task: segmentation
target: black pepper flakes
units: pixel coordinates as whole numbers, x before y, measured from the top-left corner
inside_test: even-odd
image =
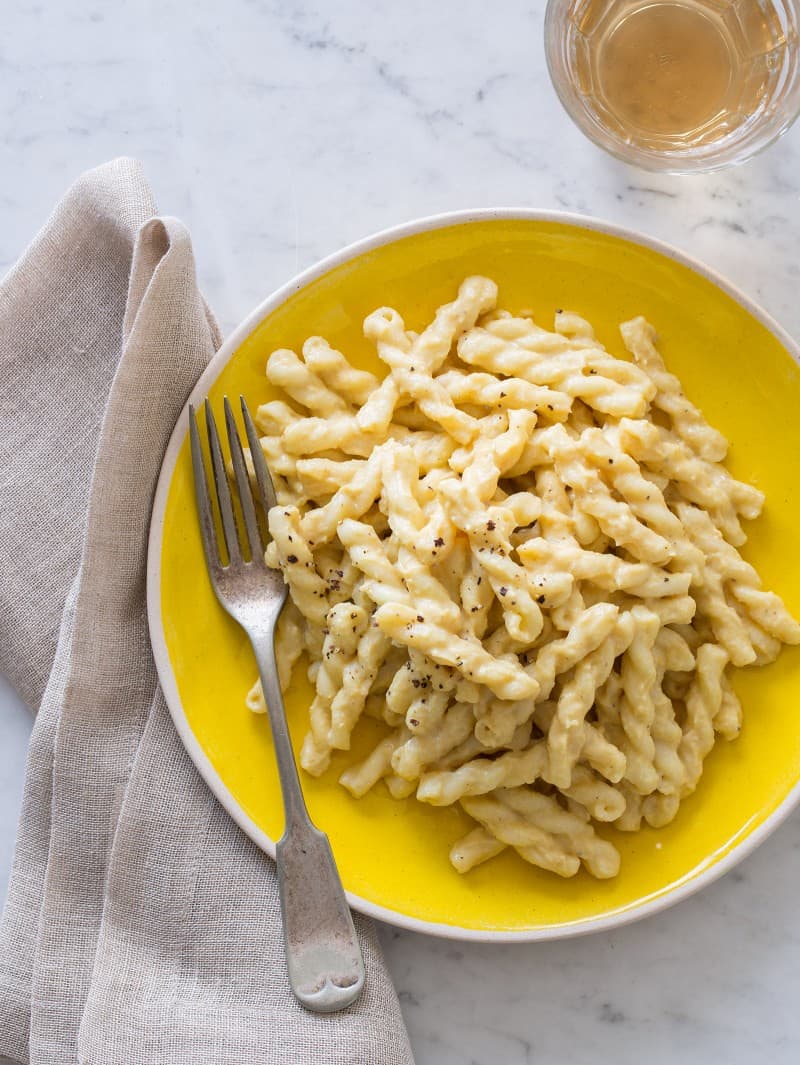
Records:
[[[294,564],[298,562],[298,559],[296,555],[292,554],[287,556],[287,562],[291,564]]]

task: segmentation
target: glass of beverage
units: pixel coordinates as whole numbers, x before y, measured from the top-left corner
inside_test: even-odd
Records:
[[[600,146],[625,161],[648,169],[677,173],[713,170],[745,160],[771,143],[787,129],[800,111],[800,69],[798,39],[800,0],[549,0],[545,20],[545,47],[550,74],[562,104],[581,130]]]

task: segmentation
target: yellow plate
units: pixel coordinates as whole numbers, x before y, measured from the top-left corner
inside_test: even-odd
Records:
[[[410,328],[420,329],[468,274],[483,273],[500,283],[500,306],[515,311],[531,307],[542,324],[551,325],[556,307],[574,309],[592,322],[605,346],[620,354],[618,323],[642,313],[657,326],[666,363],[683,381],[689,395],[732,443],[729,465],[735,476],[759,486],[768,497],[764,516],[754,524],[744,554],[796,614],[800,614],[800,569],[795,563],[800,487],[793,464],[800,453],[800,373],[797,348],[773,322],[729,286],[670,248],[592,220],[523,211],[443,215],[381,234],[334,256],[299,277],[259,307],[226,343],[194,390],[194,403],[208,393],[218,414],[223,395],[246,395],[252,406],[273,397],[263,372],[267,355],[278,346],[298,348],[309,334],[322,334],[362,366],[377,369],[360,327],[365,314],[382,304],[398,307]],[[335,782],[349,756],[339,754],[324,778],[302,780],[312,816],[329,835],[351,903],[358,909],[405,927],[456,937],[487,939],[550,938],[609,927],[664,907],[719,875],[760,841],[800,798],[800,649],[789,649],[769,668],[738,670],[735,685],[746,710],[742,738],[715,746],[698,789],[668,828],[631,834],[603,831],[621,849],[622,869],[616,880],[600,882],[583,873],[568,881],[534,869],[509,852],[462,877],[448,864],[448,848],[470,825],[458,810],[391,799],[382,785],[358,802]],[[282,813],[268,721],[247,711],[243,699],[256,674],[247,639],[214,600],[204,565],[192,490],[186,411],[172,437],[160,480],[151,530],[148,598],[154,652],[170,710],[192,758],[233,817],[270,854],[282,829]],[[311,690],[299,676],[286,701],[294,743],[302,739]],[[381,727],[367,720],[357,730],[354,757],[367,752]]]

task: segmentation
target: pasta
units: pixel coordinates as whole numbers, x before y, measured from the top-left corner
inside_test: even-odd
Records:
[[[733,667],[771,662],[785,643],[800,643],[800,626],[737,550],[765,502],[760,491],[734,479],[723,465],[728,443],[691,403],[660,357],[653,327],[641,317],[619,327],[631,360],[607,352],[589,323],[573,312],[557,311],[553,331],[497,308],[497,286],[487,278],[469,277],[420,333],[410,332],[396,309],[378,308],[365,319],[364,334],[388,369],[384,379],[356,368],[320,336],[307,339],[300,354],[282,348],[268,357],[266,376],[285,396],[259,407],[257,420],[279,503],[267,515],[272,538],[265,560],[284,574],[292,598],[278,625],[276,647],[283,689],[303,653],[315,692],[300,760],[306,773],[325,773],[335,751],[347,751],[363,716],[381,720],[386,733],[363,761],[347,766],[339,780],[356,798],[383,782],[391,795],[437,806],[459,804],[474,826],[451,847],[450,861],[461,874],[511,848],[527,863],[563,876],[614,877],[621,866],[618,849],[602,835],[605,825],[626,831],[666,825],[701,781],[703,766],[718,737],[733,741],[741,730],[743,711],[729,678]],[[264,712],[263,694],[257,682],[247,695],[248,708]]]

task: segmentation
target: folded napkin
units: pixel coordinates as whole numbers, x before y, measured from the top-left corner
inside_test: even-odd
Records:
[[[0,936],[0,1054],[34,1065],[190,1065],[263,1063],[376,1065],[413,1062],[400,1012],[370,921],[356,920],[368,972],[362,1000],[341,1015],[321,1016],[305,1012],[292,997],[286,978],[274,864],[236,828],[200,779],[176,736],[157,680],[148,640],[145,605],[146,540],[153,493],[169,434],[195,380],[220,342],[218,330],[197,288],[189,235],[178,220],[158,217],[139,165],[119,159],[80,177],[16,267],[0,284],[0,494],[4,516],[0,550],[0,666],[37,714],[30,749],[20,830]]]

